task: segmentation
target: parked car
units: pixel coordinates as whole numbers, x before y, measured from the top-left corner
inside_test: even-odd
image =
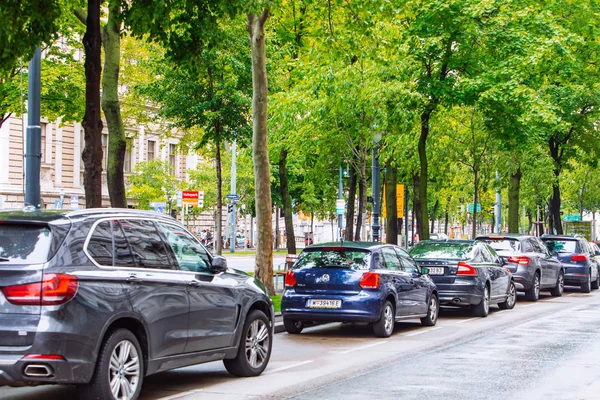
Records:
[[[443,233],[431,233],[429,237],[430,240],[448,240],[449,238],[449,236]]]
[[[532,236],[506,234],[504,235],[490,235],[480,236],[475,238],[490,245],[504,261],[512,273],[517,290],[525,293],[527,300],[532,301],[538,301],[541,290],[549,290],[553,296],[562,296],[564,288],[564,269],[560,261],[550,253],[544,244],[539,238]]]
[[[440,305],[472,307],[475,316],[484,317],[488,316],[490,304],[496,304],[503,309],[511,309],[515,307],[517,293],[515,284],[511,273],[504,265],[502,260],[490,246],[485,243],[469,240],[450,240],[446,241],[426,241],[418,243],[410,250],[410,254],[422,268],[427,268],[430,276],[438,289]]]
[[[310,246],[303,250],[295,264],[287,273],[285,279],[286,288],[282,297],[281,307],[285,329],[292,334],[300,333],[307,322],[313,321],[340,322],[371,322],[375,336],[388,338],[393,332],[395,320],[420,317],[422,325],[433,326],[437,321],[439,305],[436,287],[427,275],[427,270],[422,270],[402,248],[395,246],[369,242],[346,242],[342,244],[338,242]]]
[[[272,302],[260,282],[228,268],[224,258],[212,256],[191,233],[173,219],[155,213],[123,209],[89,209],[80,211],[0,212],[0,372],[0,385],[76,384],[81,399],[137,399],[145,376],[171,369],[210,361],[223,360],[228,372],[238,376],[258,376],[267,366],[271,352],[274,314]]]
[[[600,286],[600,275],[597,262],[588,242],[584,237],[567,236],[545,235],[541,238],[548,248],[559,260],[562,263],[565,270],[565,285],[574,286],[579,286],[582,292],[589,293],[593,289],[598,289]]]

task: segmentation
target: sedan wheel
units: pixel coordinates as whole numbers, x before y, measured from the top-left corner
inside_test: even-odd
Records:
[[[423,326],[433,326],[436,324],[439,313],[439,303],[436,295],[432,293],[429,304],[428,313],[426,317],[420,319]]]
[[[484,288],[484,290],[482,298],[480,304],[476,305],[474,311],[474,315],[477,317],[487,317],[489,313],[490,299],[490,295],[488,286],[486,285]]]
[[[386,300],[382,309],[380,319],[373,324],[373,328],[374,334],[378,337],[389,337],[393,332],[395,321],[395,314],[394,309],[390,301]]]

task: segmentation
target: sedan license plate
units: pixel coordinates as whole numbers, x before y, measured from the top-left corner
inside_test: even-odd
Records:
[[[341,308],[341,305],[342,301],[340,300],[317,299],[309,299],[307,302],[307,306],[310,308],[318,308],[333,309],[337,309]]]
[[[429,273],[429,275],[443,275],[444,273],[444,267],[428,267]]]

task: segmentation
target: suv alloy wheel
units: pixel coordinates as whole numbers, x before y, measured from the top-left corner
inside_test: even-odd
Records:
[[[272,338],[273,332],[270,326],[269,320],[263,312],[259,310],[253,310],[249,314],[245,322],[240,341],[237,356],[233,359],[227,359],[223,361],[227,371],[233,375],[243,377],[248,377],[260,375],[266,367],[270,358],[272,347]]]

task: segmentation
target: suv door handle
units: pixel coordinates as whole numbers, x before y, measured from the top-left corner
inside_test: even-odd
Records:
[[[129,277],[125,280],[129,283],[138,283],[139,281],[139,279],[137,275],[131,274],[133,275],[129,275]]]
[[[201,282],[197,280],[193,280],[188,282],[188,286],[193,287],[197,287],[201,286]]]

